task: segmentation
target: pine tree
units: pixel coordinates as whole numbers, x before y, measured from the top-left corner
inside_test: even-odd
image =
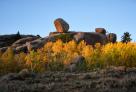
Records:
[[[21,37],[19,30],[18,31],[16,35],[16,40],[20,39]]]
[[[129,32],[125,32],[121,38],[122,38],[121,41],[121,42],[126,43],[130,42],[132,39],[130,38],[131,34]]]

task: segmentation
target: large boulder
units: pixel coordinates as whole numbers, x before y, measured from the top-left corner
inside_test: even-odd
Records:
[[[33,42],[28,42],[26,43],[27,49],[28,51],[35,50],[36,50],[42,47],[48,42],[49,42],[49,37],[44,37],[46,38],[42,38],[32,41]]]
[[[114,43],[115,43],[117,39],[117,35],[114,33],[109,33],[107,36],[108,41]]]
[[[74,40],[77,42],[79,42],[83,40],[88,44],[91,45],[95,45],[97,43],[101,43],[99,44],[105,45],[108,41],[107,42],[107,37],[104,35],[99,33],[91,32],[79,32],[75,35],[74,36]]]
[[[106,35],[106,30],[103,28],[97,28],[96,27],[95,32],[100,33]]]
[[[57,32],[68,32],[69,28],[69,24],[61,18],[59,18],[55,20],[54,23],[54,24],[56,28]]]

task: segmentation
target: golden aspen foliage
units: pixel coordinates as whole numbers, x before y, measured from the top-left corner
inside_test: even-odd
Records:
[[[106,68],[110,66],[121,66],[132,67],[136,67],[136,43],[129,43],[131,42],[125,43],[119,42],[112,44],[114,43],[109,43],[105,45],[101,45],[100,43],[96,43],[94,46],[90,45],[88,45],[83,41],[79,42],[81,43],[77,43],[74,41],[70,41],[66,43],[60,40],[59,40],[55,42],[48,42],[48,43],[44,45],[44,47],[37,50],[38,51],[33,51],[33,50],[28,53],[24,53],[14,54],[14,50],[12,48],[8,48],[8,49],[6,52],[2,53],[0,53],[0,73],[17,72],[24,68],[27,68],[32,71],[37,72],[42,72],[50,70],[51,71],[61,71],[65,69],[65,67],[71,64],[72,60],[76,57],[80,55],[84,57],[85,59],[84,64],[87,64],[81,67],[83,68],[78,68],[81,69],[93,70],[95,69]]]

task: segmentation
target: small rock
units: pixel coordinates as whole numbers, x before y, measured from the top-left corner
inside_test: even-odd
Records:
[[[68,68],[69,71],[71,72],[75,72],[76,70],[76,64],[71,64]]]
[[[28,69],[25,69],[21,70],[18,74],[18,76],[22,78],[29,77],[30,75],[30,73]]]
[[[84,74],[80,76],[79,75],[79,79],[83,80],[86,79],[91,79],[91,76],[88,74]]]
[[[83,56],[79,56],[75,57],[72,61],[71,64],[77,64],[75,65],[83,64],[85,59]]]
[[[67,70],[71,72],[74,72],[78,69],[78,65],[80,65],[84,63],[85,58],[82,56],[79,56],[75,57],[71,62],[69,66],[68,64]]]
[[[110,67],[110,68],[117,72],[126,72],[126,67],[124,66],[119,66],[115,67],[114,66]]]

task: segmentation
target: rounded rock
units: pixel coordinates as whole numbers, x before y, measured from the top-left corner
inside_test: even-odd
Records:
[[[61,18],[59,18],[55,20],[54,23],[54,24],[56,28],[57,32],[61,32],[62,33],[68,32],[69,28],[69,24],[64,20]]]
[[[117,39],[117,35],[114,33],[109,33],[107,36],[108,41],[114,43],[115,43]]]

